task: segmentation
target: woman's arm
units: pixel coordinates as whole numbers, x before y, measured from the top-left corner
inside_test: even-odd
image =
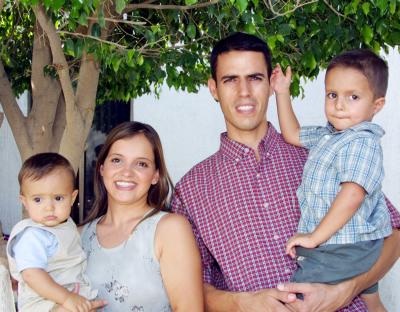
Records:
[[[169,214],[162,218],[157,227],[155,241],[155,252],[156,256],[159,260],[161,273],[170,303],[173,311],[179,311],[204,312],[203,286],[200,255],[189,222],[182,216],[174,214]]]

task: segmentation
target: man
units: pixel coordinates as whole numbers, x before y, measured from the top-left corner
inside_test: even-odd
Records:
[[[272,70],[270,52],[265,42],[254,36],[242,33],[236,33],[216,43],[211,55],[211,66],[212,76],[208,83],[211,94],[220,105],[226,122],[227,132],[222,134],[220,150],[190,170],[177,185],[172,205],[173,210],[186,216],[191,222],[202,256],[207,311],[334,311],[350,303],[357,294],[381,278],[399,256],[398,248],[394,248],[400,241],[399,230],[394,230],[392,236],[387,239],[380,259],[368,273],[334,286],[318,284],[287,284],[296,265],[285,253],[285,242],[295,233],[300,215],[296,194],[296,190],[300,184],[303,167],[307,156],[305,150],[285,143],[282,137],[266,119],[266,112],[271,91],[269,81]],[[367,311],[362,301],[357,297],[345,311]],[[393,228],[400,228],[400,216],[390,204]],[[303,293],[304,301],[297,299],[293,293]]]

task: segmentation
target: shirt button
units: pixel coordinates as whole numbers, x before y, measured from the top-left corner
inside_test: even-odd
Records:
[[[268,208],[268,203],[264,203],[263,206],[264,208]]]
[[[238,158],[235,159],[237,163],[238,162],[241,160]]]
[[[285,270],[285,274],[286,272],[288,274],[292,272],[293,271],[289,268],[285,268],[284,272]]]
[[[256,176],[258,179],[260,177],[260,173],[257,173]]]
[[[330,137],[330,135],[325,135],[324,137],[327,141]]]
[[[268,152],[266,154],[268,158],[270,155],[270,153]]]
[[[273,236],[274,240],[278,240],[279,239],[279,235],[275,235]]]
[[[244,151],[246,153],[250,152],[249,151],[249,148],[245,148]]]

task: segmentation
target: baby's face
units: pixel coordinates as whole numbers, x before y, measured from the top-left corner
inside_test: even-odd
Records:
[[[78,191],[73,189],[70,173],[66,170],[62,168],[55,170],[38,180],[33,180],[28,178],[24,180],[21,186],[21,193],[20,198],[30,217],[35,222],[48,226],[55,226],[67,220],[70,214],[72,205],[77,195]]]
[[[384,103],[384,97],[375,99],[373,92],[366,77],[359,71],[353,68],[339,67],[335,67],[328,72],[325,79],[325,113],[329,122],[339,131],[349,128],[364,121],[371,121],[373,117],[382,107]]]

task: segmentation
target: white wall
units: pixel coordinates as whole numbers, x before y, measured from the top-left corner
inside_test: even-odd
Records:
[[[219,133],[225,130],[225,126],[221,112],[206,88],[202,88],[198,94],[188,94],[184,92],[178,92],[165,88],[158,100],[153,96],[145,96],[135,100],[134,109],[134,119],[151,124],[160,134],[163,145],[168,167],[174,182],[178,181],[181,176],[195,164],[215,152],[219,146]],[[383,187],[384,191],[397,208],[400,209],[400,194],[399,190],[400,180],[400,128],[399,124],[400,112],[398,105],[400,98],[400,91],[398,85],[398,75],[397,71],[400,67],[400,53],[392,50],[386,58],[389,64],[390,74],[386,106],[377,116],[374,120],[387,131],[381,142],[384,150],[384,164],[386,175]],[[323,111],[324,91],[323,83],[324,73],[320,73],[319,78],[304,85],[305,94],[304,99],[298,98],[294,100],[294,108],[302,125],[318,124],[325,125],[325,119]],[[385,277],[380,284],[380,292],[383,301],[389,311],[400,311],[400,260]],[[274,99],[271,99],[268,111],[268,118],[277,128],[278,126]]]
[[[0,155],[0,217],[3,232],[9,234],[12,228],[12,226],[20,220],[22,216],[22,207],[19,201],[19,186],[17,177],[21,164],[20,156],[8,122],[5,117],[0,129],[0,142],[1,146]],[[26,115],[28,98],[27,93],[24,93],[18,101],[18,102],[21,109]],[[0,111],[2,111],[1,105],[0,107]]]

